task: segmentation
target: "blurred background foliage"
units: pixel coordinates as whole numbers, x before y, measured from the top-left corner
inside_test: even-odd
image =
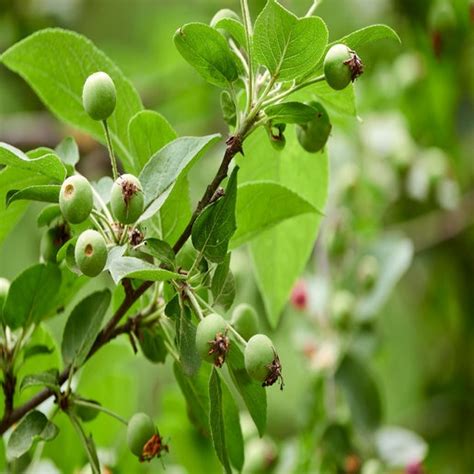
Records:
[[[244,423],[248,472],[312,472],[323,451],[327,459],[327,472],[360,472],[357,456],[345,447],[346,437],[364,437],[348,415],[333,412],[329,383],[322,388],[320,380],[334,380],[334,369],[341,347],[348,343],[368,363],[380,390],[384,424],[412,429],[426,441],[428,450],[422,466],[431,473],[465,473],[474,471],[474,348],[473,233],[474,207],[474,5],[466,0],[451,0],[453,22],[439,27],[430,20],[435,0],[325,0],[316,11],[327,23],[333,40],[370,23],[387,23],[399,33],[403,46],[379,42],[360,52],[367,71],[355,85],[359,120],[336,115],[329,150],[331,166],[330,195],[323,225],[313,256],[274,335],[285,370],[285,392],[270,391],[269,435],[258,440],[250,421]],[[219,95],[186,64],[175,49],[171,39],[178,26],[190,21],[208,22],[219,8],[239,8],[236,0],[0,0],[0,51],[42,27],[59,26],[83,33],[104,50],[136,85],[146,107],[162,112],[180,133],[194,135],[226,130],[219,109]],[[153,414],[164,437],[171,433],[171,455],[165,459],[168,473],[220,472],[212,448],[187,422],[185,403],[172,377],[169,363],[159,367],[133,355],[126,341],[117,341],[104,349],[88,363],[79,380],[82,395],[93,398],[126,417],[138,410]],[[53,146],[73,132],[81,147],[83,173],[94,179],[108,171],[105,151],[88,137],[69,130],[50,115],[25,83],[4,68],[0,68],[0,139],[26,150],[42,145]],[[0,247],[0,275],[11,279],[39,258],[39,232],[34,223],[39,206],[33,205]],[[160,465],[140,466],[123,446],[125,430],[102,415],[87,426],[94,433],[103,460],[116,472],[156,472]],[[71,427],[59,421],[62,435],[44,448],[45,462],[34,472],[71,472],[86,464]],[[249,301],[259,308],[263,325],[265,316],[245,251],[235,253],[232,264],[237,280],[238,302]],[[202,161],[193,173],[193,191],[196,197],[214,171],[219,153]],[[310,4],[308,0],[282,2],[303,16]],[[422,461],[426,450],[422,440],[414,440],[415,458],[406,461]],[[66,318],[48,323],[52,334],[59,334]],[[263,0],[250,1],[253,17],[265,5]],[[52,362],[45,356],[34,360],[47,368]],[[392,462],[395,469],[407,468],[400,460]]]

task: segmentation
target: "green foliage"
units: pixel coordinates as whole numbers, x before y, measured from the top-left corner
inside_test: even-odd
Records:
[[[55,297],[60,286],[61,280],[61,273],[56,266],[49,264],[37,264],[27,269],[19,275],[16,279],[12,281],[7,298],[4,304],[3,315],[3,322],[11,328],[16,329],[20,327],[28,327],[33,324],[39,323],[49,312],[54,306],[56,302]]]
[[[195,222],[192,231],[192,241],[195,248],[200,251],[203,256],[216,263],[222,262],[226,258],[229,241],[236,229],[235,212],[237,189],[237,180],[238,166],[233,171],[229,179],[224,196],[204,209]]]
[[[65,364],[72,364],[76,367],[80,367],[86,359],[90,350],[94,343],[96,337],[100,330],[103,319],[110,304],[111,294],[107,289],[103,291],[94,293],[85,298],[75,307],[70,316],[65,327],[62,342],[62,353]]]
[[[46,416],[39,411],[34,410],[27,414],[25,417],[13,432],[8,442],[7,451],[10,456],[17,458],[26,453],[33,444],[35,440],[43,440],[48,441],[54,439],[58,433],[58,429],[53,423],[49,422]]]
[[[306,214],[289,219],[262,233],[251,241],[250,248],[258,284],[262,295],[270,322],[275,326],[292,287],[304,267],[310,254],[321,218],[318,214]],[[291,190],[320,210],[324,210],[327,192],[328,166],[326,153],[319,154],[316,160],[315,155],[302,151],[297,142],[294,133],[288,134],[287,145],[283,152],[278,152],[272,149],[263,136],[263,129],[248,138],[245,149],[246,159],[240,161],[240,185],[248,182],[273,181]],[[258,167],[250,165],[254,159],[259,161]]]
[[[53,203],[38,210],[37,226],[45,227],[40,251],[44,262],[24,270],[0,296],[1,335],[0,356],[5,411],[0,423],[2,433],[18,421],[6,449],[20,469],[42,456],[31,451],[35,441],[52,441],[42,452],[64,470],[77,470],[86,458],[93,473],[101,473],[102,448],[114,444],[118,470],[136,471],[138,460],[122,449],[125,438],[132,453],[144,462],[167,454],[166,438],[187,456],[192,450],[184,444],[193,438],[199,459],[209,456],[209,467],[219,460],[226,472],[254,470],[251,443],[270,443],[269,438],[252,439],[265,434],[267,423],[267,388],[279,381],[283,390],[282,365],[270,338],[258,333],[259,319],[253,307],[240,301],[243,286],[250,291],[253,280],[240,248],[231,266],[231,251],[247,243],[255,275],[268,322],[276,327],[296,279],[301,275],[315,243],[328,192],[328,158],[325,150],[316,155],[307,152],[323,148],[331,129],[330,118],[356,117],[353,87],[336,93],[321,74],[323,56],[328,50],[328,31],[323,19],[313,16],[316,2],[305,17],[297,17],[274,0],[268,0],[252,26],[247,1],[243,0],[241,17],[230,10],[220,10],[209,23],[188,23],[177,30],[173,40],[178,51],[207,82],[220,88],[222,115],[229,128],[223,158],[206,188],[190,171],[222,136],[180,136],[161,113],[143,109],[138,93],[109,58],[84,37],[58,28],[39,31],[11,46],[0,57],[6,67],[22,76],[43,102],[62,121],[84,131],[107,146],[113,179],[106,175],[91,183],[75,169],[89,176],[88,162],[79,160],[89,145],[80,134],[63,139],[55,148],[39,147],[26,153],[10,145],[0,143],[0,207],[0,243],[24,213],[27,201]],[[328,373],[335,374],[336,390],[345,394],[356,429],[375,431],[381,424],[380,396],[367,368],[351,353],[364,352],[350,338],[327,355]],[[353,301],[350,327],[368,323],[408,265],[411,255],[405,241],[369,251],[382,268],[361,298]],[[170,432],[163,439],[152,418],[136,409],[135,402],[156,407],[155,374],[167,385],[167,359],[173,359],[173,374],[178,384],[168,394],[173,404],[182,392],[188,417],[199,432],[192,435],[185,422],[183,403],[176,403],[181,411],[156,410]],[[375,25],[338,40],[346,49],[397,36],[389,27]],[[308,134],[323,109],[325,122],[324,137],[315,149],[301,138],[301,130]],[[64,453],[53,440],[59,430],[50,420],[55,414],[66,444],[81,441],[84,453]],[[270,434],[278,433],[274,403],[288,400],[271,394]],[[293,343],[293,334],[286,334],[286,356],[310,352]],[[126,436],[100,421],[107,415],[128,426]],[[34,408],[54,394],[55,411],[47,416]],[[310,438],[325,441],[330,428],[313,430],[305,420]],[[277,450],[271,446],[264,459],[273,470]],[[354,453],[349,428],[343,427],[348,454]],[[384,269],[392,251],[404,262]],[[241,426],[247,410],[257,430],[245,423],[245,441]],[[297,404],[306,419],[314,402]],[[322,461],[342,466],[339,458],[322,454]],[[340,336],[333,314],[327,327]],[[132,359],[124,344],[145,357]],[[341,426],[337,410],[333,411],[334,426]],[[203,189],[195,207],[190,197]],[[289,427],[298,421],[299,411],[294,420],[280,421]],[[316,385],[310,372],[303,384]],[[128,422],[115,409],[129,416],[138,411]],[[321,399],[326,377],[317,390]],[[93,433],[85,433],[84,421]],[[109,370],[119,364],[124,370]],[[234,302],[239,303],[228,318]],[[363,403],[369,399],[371,412]]]
[[[190,23],[179,28],[174,37],[174,41],[177,48],[181,54],[201,75],[205,80],[214,85],[224,88],[228,86],[238,78],[238,69],[233,55],[225,39],[215,30],[210,26],[200,23]]]
[[[58,156],[53,153],[47,153],[37,158],[31,159],[19,149],[5,143],[0,143],[0,164],[1,164],[29,171],[36,174],[40,174],[59,182],[63,181],[66,175],[66,170]]]
[[[109,74],[115,84],[117,92],[117,107],[109,122],[113,142],[126,169],[131,169],[135,165],[128,139],[128,122],[142,107],[140,99],[136,91],[111,60],[90,41],[77,33],[56,28],[39,31],[5,51],[0,58],[3,64],[26,80],[49,109],[60,119],[86,131],[99,140],[104,140],[101,124],[91,119],[83,109],[81,96],[84,82],[90,74],[95,73],[98,69]]]
[[[253,42],[256,58],[262,64],[266,66],[274,78],[280,81],[287,81],[292,80],[311,72],[317,65],[325,49],[328,38],[328,31],[326,26],[320,18],[312,17],[298,18],[279,4],[276,0],[269,0],[255,22],[255,28]]]

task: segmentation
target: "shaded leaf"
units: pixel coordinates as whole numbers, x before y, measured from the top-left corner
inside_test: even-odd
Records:
[[[59,202],[60,185],[35,185],[19,190],[11,190],[7,192],[6,199],[6,203],[8,207],[12,202],[20,200],[25,200],[56,203]]]
[[[20,387],[21,391],[27,388],[35,386],[40,386],[49,388],[55,391],[55,392],[59,392],[60,388],[58,381],[58,370],[54,369],[53,370],[25,376],[22,381]]]
[[[239,392],[258,430],[260,436],[263,436],[266,428],[267,406],[267,401],[266,392],[260,383],[250,378],[245,368],[244,356],[237,342],[233,341],[227,357],[227,364],[231,376],[235,386]]]
[[[157,363],[164,363],[167,355],[167,350],[164,342],[162,334],[158,327],[152,328],[145,328],[140,331],[139,336],[139,340],[140,346],[145,357],[152,362]]]
[[[23,271],[11,284],[3,311],[3,321],[12,329],[16,329],[20,327],[27,327],[34,323],[39,323],[55,305],[55,298],[61,283],[61,272],[57,266],[49,264],[37,264]]]
[[[111,294],[109,290],[104,290],[92,294],[83,299],[73,310],[69,317],[64,330],[62,342],[62,353],[65,364],[72,364],[77,367],[80,367],[86,359],[89,352],[100,330],[102,322],[110,303],[111,298]]]
[[[235,212],[237,189],[237,179],[238,167],[235,167],[229,179],[224,196],[208,206],[203,210],[194,223],[192,230],[192,242],[195,248],[198,250],[209,260],[216,263],[222,262],[227,254],[228,245],[229,241],[236,229]]]
[[[207,436],[210,432],[209,421],[209,398],[208,383],[211,368],[209,364],[202,364],[200,369],[195,375],[191,376],[186,375],[179,363],[175,362],[173,366],[174,374],[186,401],[189,416],[191,421],[199,430],[203,434]]]
[[[145,246],[140,249],[156,258],[161,262],[173,268],[175,265],[175,255],[173,250],[170,245],[166,242],[162,240],[154,238],[150,238],[145,240]]]
[[[195,375],[198,371],[201,365],[201,360],[196,347],[196,328],[190,319],[190,315],[189,308],[184,307],[179,321],[179,346],[180,360],[184,373],[189,376]]]
[[[54,439],[58,433],[58,428],[53,423],[49,422],[46,416],[39,411],[35,410],[28,413],[20,422],[12,433],[8,441],[7,450],[8,455],[14,458],[17,458],[26,453],[32,446],[35,440],[41,440],[48,441]]]
[[[341,362],[336,372],[335,377],[336,382],[341,388],[344,393],[349,405],[354,422],[361,429],[370,431],[375,429],[379,426],[382,416],[382,409],[379,391],[377,386],[366,366],[352,354],[347,353]]]
[[[223,262],[217,266],[212,279],[211,288],[211,292],[213,296],[213,305],[222,307],[224,310],[228,310],[232,305],[235,298],[235,281],[232,272],[229,270],[231,254],[229,253]]]
[[[52,204],[43,208],[39,213],[37,217],[37,223],[38,227],[49,226],[53,220],[60,216],[61,216],[61,212],[60,208],[58,204]]]

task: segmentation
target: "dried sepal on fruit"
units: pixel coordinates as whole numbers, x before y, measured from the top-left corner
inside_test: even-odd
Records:
[[[211,313],[202,320],[197,327],[196,336],[196,347],[199,354],[204,361],[214,364],[218,368],[222,367],[225,362],[230,345],[230,341],[227,335],[227,323],[221,316],[215,313]]]

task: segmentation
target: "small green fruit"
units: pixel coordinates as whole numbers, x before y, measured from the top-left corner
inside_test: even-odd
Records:
[[[226,356],[229,349],[229,339],[226,334],[227,330],[227,323],[219,314],[211,313],[202,320],[200,322],[197,327],[196,336],[196,348],[201,358],[205,361],[213,364],[217,367],[222,367],[225,361]]]
[[[351,81],[353,81],[363,73],[363,65],[357,54],[344,44],[336,44],[330,48],[325,57],[324,62],[324,73],[326,81],[330,87],[336,90],[341,90],[348,86]]]
[[[59,203],[62,214],[67,221],[73,224],[78,224],[86,220],[90,215],[93,205],[93,197],[91,185],[85,177],[79,175],[75,175],[66,179],[63,183],[60,190]]]
[[[82,97],[84,109],[93,120],[100,121],[106,121],[114,111],[116,104],[116,89],[114,83],[108,74],[104,72],[96,72],[88,77],[84,84]]]
[[[312,102],[308,104],[316,110],[315,116],[309,123],[302,125],[297,125],[296,131],[298,140],[300,144],[307,152],[314,153],[318,152],[325,146],[332,128],[329,117],[325,108],[319,102]]]
[[[244,303],[237,306],[234,310],[232,314],[231,324],[242,337],[246,340],[248,340],[258,332],[258,319],[257,314],[254,308],[247,304]]]
[[[262,383],[262,387],[271,386],[280,378],[280,389],[284,388],[281,374],[282,368],[279,359],[272,342],[268,337],[262,334],[255,334],[248,342],[244,353],[246,369],[250,377]]]
[[[132,416],[128,423],[127,432],[127,443],[130,450],[133,454],[141,458],[143,455],[143,450],[148,441],[157,433],[154,423],[150,416],[144,413],[137,413]]]
[[[141,184],[137,177],[130,174],[124,174],[118,178],[112,186],[111,195],[111,206],[114,217],[123,224],[130,224],[135,223],[142,213],[144,208],[144,196]]]
[[[81,272],[86,275],[92,277],[97,276],[104,269],[107,259],[107,251],[106,242],[99,232],[90,229],[83,232],[79,237],[76,243],[74,254],[76,262]]]

